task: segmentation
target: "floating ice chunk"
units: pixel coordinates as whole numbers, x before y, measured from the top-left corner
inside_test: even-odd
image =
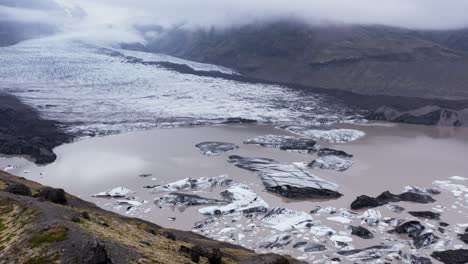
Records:
[[[115,202],[119,205],[134,206],[139,206],[143,205],[143,202],[141,202],[133,200],[118,200]]]
[[[342,151],[335,150],[331,149],[325,148],[318,151],[318,159],[311,162],[308,166],[312,168],[330,169],[340,171],[345,171],[353,165],[352,157],[354,156]]]
[[[339,242],[348,243],[353,241],[353,238],[349,237],[350,236],[338,235],[332,235],[330,238],[331,241],[335,241]]]
[[[292,241],[292,237],[290,234],[286,233],[281,233],[283,234],[273,234],[257,242],[257,247],[260,248],[272,249],[277,248],[283,248],[290,244]]]
[[[454,184],[450,182],[452,181],[443,181],[437,180],[433,182],[433,185],[440,189],[452,192],[453,195],[456,196],[460,196],[464,193],[468,193],[468,187],[465,186],[461,184]]]
[[[381,211],[373,209],[368,209],[360,216],[358,217],[361,219],[366,223],[371,226],[373,225],[377,225],[382,217]]]
[[[336,216],[332,217],[328,217],[327,219],[331,221],[334,221],[339,222],[343,224],[348,224],[352,222],[352,219],[347,218],[342,216]]]
[[[449,178],[455,180],[460,181],[467,181],[468,179],[468,178],[460,176],[453,176]]]
[[[266,135],[260,136],[255,138],[244,141],[244,144],[254,144],[259,145],[265,147],[278,148],[282,150],[302,152],[310,153],[308,152],[318,151],[320,145],[314,140],[306,138],[298,138],[290,136],[274,135]]]
[[[101,192],[97,194],[93,195],[93,197],[109,197],[120,198],[125,197],[129,194],[135,193],[131,190],[123,187],[117,187],[113,189],[105,192]]]
[[[336,198],[342,196],[338,191],[339,186],[333,183],[324,180],[314,175],[313,175],[291,163],[284,163],[278,162],[272,159],[243,157],[234,155],[229,157],[229,161],[237,166],[237,167],[255,172],[261,179],[267,190],[273,192],[277,193],[285,197],[297,199],[314,198]]]
[[[189,190],[193,190],[208,189],[213,188],[217,186],[224,186],[232,184],[232,180],[228,179],[228,175],[221,175],[221,176],[209,178],[197,178],[195,179],[191,178],[187,178],[174,182],[164,185],[159,185],[152,188],[151,191],[155,193],[162,192],[173,192]]]
[[[169,194],[158,198],[153,202],[158,206],[185,206],[208,205],[213,205],[226,204],[227,201],[220,200],[203,197],[197,195],[181,193],[171,193]]]
[[[268,204],[260,197],[255,193],[249,189],[246,185],[237,185],[239,186],[234,186],[222,192],[221,191],[221,196],[229,202],[229,204],[222,206],[215,206],[202,208],[198,210],[200,214],[207,215],[223,215],[239,213],[264,212],[268,209]]]
[[[274,229],[281,231],[288,231],[293,230],[302,229],[306,227],[310,227],[313,225],[313,221],[312,217],[308,213],[300,211],[295,211],[284,208],[272,208],[266,215],[261,217],[261,221],[265,223]]]
[[[221,142],[203,142],[196,145],[194,146],[199,149],[201,153],[207,156],[214,156],[219,155],[223,153],[237,149],[240,147],[236,145],[231,143]]]
[[[332,129],[328,130],[312,129],[308,129],[304,127],[286,127],[286,129],[294,133],[310,138],[321,141],[333,143],[344,143],[357,140],[367,135],[362,131],[350,129]]]

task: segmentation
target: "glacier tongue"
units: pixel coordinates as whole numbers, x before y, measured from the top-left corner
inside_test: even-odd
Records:
[[[346,107],[329,102],[324,96],[289,89],[281,86],[240,82],[221,78],[199,76],[192,74],[182,74],[151,63],[154,62],[166,62],[188,66],[192,69],[227,74],[237,74],[231,70],[213,65],[196,63],[164,55],[112,49],[108,47],[101,47],[67,39],[53,37],[27,41],[8,47],[0,48],[0,69],[1,89],[19,96],[22,100],[38,109],[43,116],[67,123],[71,128],[78,132],[88,131],[92,133],[116,133],[131,130],[158,127],[220,123],[229,118],[242,118],[278,124],[313,125],[325,123],[329,124],[349,120],[355,118]],[[131,63],[125,57],[131,57],[142,63]]]

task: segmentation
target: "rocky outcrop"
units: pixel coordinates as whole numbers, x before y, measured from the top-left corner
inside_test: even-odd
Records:
[[[41,118],[36,111],[13,96],[0,93],[0,153],[8,155],[28,155],[32,157],[37,164],[45,164],[53,162],[56,158],[56,154],[53,153],[52,149],[64,143],[70,142],[74,136],[64,133],[63,125],[55,121],[48,120]]]
[[[309,173],[293,164],[284,163],[278,162],[272,159],[243,157],[239,156],[230,156],[228,161],[240,168],[245,169],[256,173],[261,179],[267,190],[288,198],[297,199],[326,198],[337,198],[342,196],[338,191],[338,185],[324,180],[316,176]]]

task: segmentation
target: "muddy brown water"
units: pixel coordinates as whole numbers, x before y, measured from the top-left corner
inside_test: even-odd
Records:
[[[70,193],[97,204],[103,208],[117,211],[123,214],[127,214],[126,207],[115,206],[115,200],[91,197],[94,194],[120,186],[128,188],[136,192],[137,200],[149,201],[136,211],[132,211],[130,215],[140,217],[166,227],[187,230],[191,230],[195,222],[205,218],[196,211],[201,207],[160,209],[153,204],[154,199],[162,195],[151,194],[144,186],[171,182],[185,178],[212,177],[226,174],[234,181],[248,185],[272,207],[281,207],[308,212],[317,206],[331,206],[339,208],[349,208],[350,203],[359,195],[364,194],[375,196],[386,190],[396,193],[402,192],[404,187],[410,185],[429,188],[434,180],[448,180],[452,176],[461,176],[468,177],[468,129],[431,127],[382,123],[360,125],[343,125],[343,127],[364,131],[366,136],[356,141],[343,144],[321,144],[324,146],[342,150],[354,155],[354,165],[348,170],[344,172],[325,170],[310,170],[313,174],[340,185],[339,191],[345,196],[336,200],[308,201],[297,201],[285,199],[265,191],[260,179],[253,173],[238,168],[227,162],[227,157],[233,154],[245,156],[272,158],[284,162],[309,162],[314,159],[314,155],[289,152],[252,145],[243,145],[242,141],[258,136],[267,134],[292,135],[288,132],[268,125],[220,126],[189,128],[160,129],[83,139],[70,144],[63,145],[55,149],[58,156],[57,162],[46,166],[37,166],[26,159],[18,157],[5,157],[0,160],[0,169],[11,165],[18,166],[9,172],[49,186],[63,188]],[[221,141],[239,144],[239,149],[218,156],[208,157],[201,154],[194,145],[204,141]],[[465,213],[458,209],[442,213],[442,219],[447,222],[456,223],[468,223]],[[435,205],[419,205],[400,203],[406,209],[431,210]],[[436,203],[446,207],[453,206],[449,196],[441,196]],[[203,196],[217,197],[221,189],[195,192]],[[375,245],[375,241],[358,240],[354,242],[359,246]],[[326,224],[332,227],[343,224],[331,221]],[[152,174],[148,177],[139,177],[140,174]],[[169,220],[175,216],[175,221]]]

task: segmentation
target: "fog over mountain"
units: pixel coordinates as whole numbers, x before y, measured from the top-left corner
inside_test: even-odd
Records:
[[[382,25],[415,29],[456,29],[468,26],[468,18],[465,11],[468,10],[468,2],[461,0],[442,1],[438,0],[386,0],[382,1],[364,0],[349,1],[343,0],[320,1],[316,0],[297,0],[293,1],[279,0],[272,1],[266,0],[249,1],[245,0],[228,0],[224,1],[208,0],[193,1],[177,0],[170,1],[158,0],[140,0],[136,1],[122,0],[104,0],[100,1],[84,0],[16,0],[0,0],[0,21],[10,21],[49,24],[53,24],[68,33],[80,34],[89,38],[94,37],[104,39],[118,39],[130,42],[142,39],[134,29],[135,25],[158,25],[167,27],[182,26],[187,28],[200,27],[212,27],[223,28],[233,26],[240,26],[254,22],[290,18],[301,20],[314,25],[333,24],[349,24]],[[71,9],[78,10],[83,10],[83,19],[70,21],[69,17]],[[69,12],[65,14],[57,11],[57,6],[64,8]]]

